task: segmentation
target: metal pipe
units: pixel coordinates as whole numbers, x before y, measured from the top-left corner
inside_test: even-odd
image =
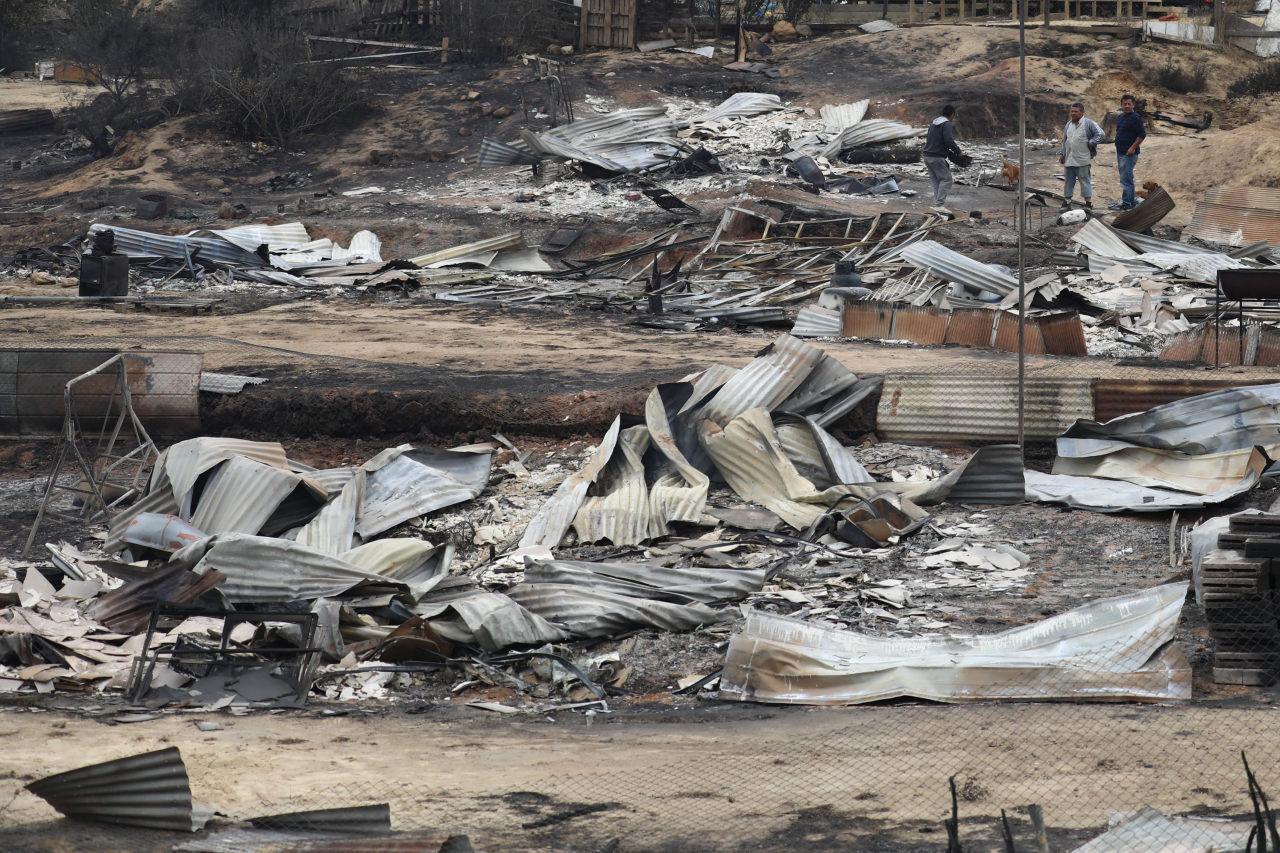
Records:
[[[1018,213],[1017,275],[1018,285],[1018,444],[1025,455],[1025,328],[1026,316],[1025,293],[1025,272],[1026,205],[1025,201],[1026,171],[1026,17],[1028,0],[1019,0],[1019,150]]]

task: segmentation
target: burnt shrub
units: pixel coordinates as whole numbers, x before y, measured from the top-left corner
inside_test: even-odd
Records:
[[[1228,89],[1228,97],[1233,99],[1252,96],[1259,96],[1280,91],[1280,61],[1272,61],[1251,73],[1240,78],[1231,84]]]
[[[1185,94],[1202,91],[1206,83],[1206,70],[1202,67],[1196,67],[1188,68],[1171,60],[1162,65],[1155,68],[1150,75],[1149,79],[1154,84],[1176,93]]]

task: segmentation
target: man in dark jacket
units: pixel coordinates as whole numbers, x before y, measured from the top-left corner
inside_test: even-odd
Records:
[[[922,154],[928,172],[934,199],[934,205],[931,209],[938,213],[950,216],[950,211],[945,208],[946,198],[954,181],[948,161],[948,157],[961,163],[968,159],[957,145],[954,128],[952,121],[956,111],[953,105],[948,104],[941,110],[941,115],[934,119],[929,126]]]
[[[1126,93],[1121,100],[1121,114],[1115,126],[1115,142],[1117,154],[1117,169],[1122,191],[1122,200],[1109,206],[1113,210],[1130,210],[1136,206],[1134,170],[1140,151],[1140,147],[1146,136],[1144,124],[1141,118],[1135,111],[1135,97]]]

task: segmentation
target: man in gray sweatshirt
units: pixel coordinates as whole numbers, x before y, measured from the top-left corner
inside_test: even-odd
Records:
[[[954,182],[948,159],[961,163],[968,160],[956,143],[955,131],[952,121],[956,111],[953,105],[948,104],[942,108],[941,115],[933,120],[928,128],[925,145],[922,152],[924,162],[927,169],[933,193],[933,211],[947,215],[951,214],[945,207],[946,198]]]
[[[1059,161],[1065,168],[1064,197],[1063,208],[1069,208],[1077,180],[1080,184],[1085,208],[1092,208],[1091,162],[1097,151],[1097,147],[1104,137],[1103,129],[1089,118],[1084,117],[1083,103],[1077,102],[1069,107],[1069,120],[1064,127]]]

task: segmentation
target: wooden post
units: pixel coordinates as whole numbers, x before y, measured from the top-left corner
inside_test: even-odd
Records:
[[[1043,12],[1043,24],[1047,27],[1051,25],[1051,5],[1050,0],[1041,0]]]
[[[714,7],[714,32],[713,36],[716,41],[719,41],[721,37],[721,24],[723,0],[715,0]]]
[[[916,12],[916,0],[908,0],[907,17],[907,23],[911,24],[915,22]]]
[[[746,35],[743,24],[743,0],[736,0],[736,13],[737,41],[735,55],[735,62],[742,62],[746,61],[747,49],[747,42]]]
[[[449,59],[449,37],[446,36],[441,39],[441,45],[440,64],[443,65],[447,64]]]
[[[1228,10],[1226,0],[1216,0],[1213,7],[1214,37],[1214,44],[1224,49],[1227,44]]]

